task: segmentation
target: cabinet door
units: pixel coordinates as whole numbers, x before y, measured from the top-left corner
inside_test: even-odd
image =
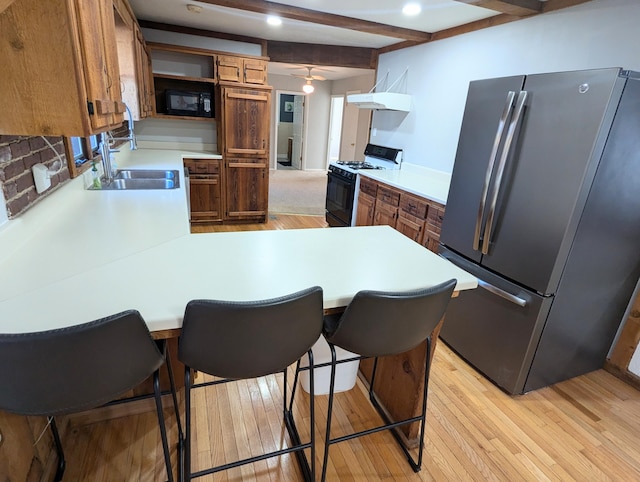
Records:
[[[389,225],[395,229],[398,215],[398,208],[400,200],[400,192],[384,185],[378,184],[376,203],[374,217],[374,225]]]
[[[258,84],[263,85],[267,83],[267,64],[265,61],[252,59],[243,59],[243,79],[245,83]]]
[[[110,3],[103,0],[93,2],[74,0],[20,0],[12,3],[0,14],[0,55],[3,67],[0,101],[4,112],[11,112],[0,120],[0,134],[85,136],[103,131],[115,123],[121,123],[124,117],[115,110],[122,108],[117,62],[110,63],[115,57],[115,32],[113,10]],[[105,40],[111,43],[110,53],[105,53]],[[94,113],[90,116],[88,101]],[[105,18],[107,10],[110,15]]]
[[[120,90],[120,78],[118,64],[114,15],[111,0],[100,0],[96,2],[88,2],[77,0],[76,5],[78,17],[81,50],[83,59],[83,71],[88,101],[90,105],[90,119],[92,128],[96,131],[101,131],[114,124],[122,122],[124,109],[122,102]]]
[[[433,252],[438,252],[438,248],[442,224],[444,216],[445,206],[434,202],[430,202],[427,218],[426,229],[422,242],[423,245]]]
[[[218,80],[221,81],[242,82],[242,58],[238,57],[219,55],[217,58],[217,70]]]
[[[421,243],[423,239],[423,235],[425,230],[425,220],[409,214],[400,209],[397,219],[396,229],[400,232],[416,242]]]
[[[236,88],[224,88],[224,94],[223,131],[224,155],[241,156],[268,157],[269,151],[270,111],[270,92],[257,90]]]
[[[244,218],[258,218],[262,220],[266,219],[268,207],[268,158],[229,158],[225,160],[226,167],[225,171],[226,181],[226,209],[225,220],[240,220]]]
[[[398,208],[389,205],[384,203],[377,202],[375,208],[374,220],[373,225],[388,225],[392,227],[392,228],[396,228],[396,222],[398,214]]]
[[[375,202],[375,198],[361,191],[358,197],[358,202],[356,216],[356,226],[368,226],[373,225],[374,220]]]
[[[153,93],[152,84],[150,55],[145,43],[142,35],[138,28],[135,29],[136,47],[136,77],[138,92],[138,99],[140,111],[140,118],[145,118],[151,115],[153,107],[152,102]]]
[[[221,202],[221,188],[219,176],[210,176],[190,175],[190,196],[191,218],[192,222],[205,221],[218,221],[222,219]]]

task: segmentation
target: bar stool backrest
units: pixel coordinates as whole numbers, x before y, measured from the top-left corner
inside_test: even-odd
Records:
[[[305,354],[321,335],[323,306],[322,288],[313,287],[290,295],[263,301],[240,302],[209,300],[194,300],[189,302],[186,308],[179,344],[179,359],[187,366],[215,376],[232,379],[253,378],[282,371]]]
[[[140,313],[133,309],[104,318],[83,324],[47,331],[17,334],[0,334],[0,409],[23,415],[40,415],[51,416],[75,412],[97,407],[117,398],[149,377],[163,364],[164,358],[152,338]]]
[[[457,281],[453,279],[433,287],[398,293],[364,290],[357,293],[339,319],[327,318],[325,322],[325,337],[329,342],[346,350],[363,356],[374,357],[403,353],[415,347],[428,338],[444,315]]]

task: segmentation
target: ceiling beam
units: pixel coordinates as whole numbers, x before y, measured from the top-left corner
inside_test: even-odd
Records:
[[[502,14],[454,27],[436,32],[433,35],[433,41],[440,40],[467,33],[507,23],[520,20],[520,17],[503,14]]]
[[[593,0],[548,0],[543,3],[542,12],[544,13],[552,11],[574,6],[592,1]]]
[[[430,33],[393,26],[349,17],[321,12],[272,2],[264,0],[198,0],[202,3],[271,15],[276,15],[283,18],[341,28],[367,33],[420,42],[427,42],[430,38]]]
[[[463,3],[496,11],[505,14],[520,17],[528,16],[534,14],[540,13],[543,7],[542,4],[545,3],[538,0],[454,0],[460,3]]]
[[[376,49],[355,47],[285,42],[267,40],[267,55],[272,62],[318,65],[368,69],[375,69],[377,64],[377,53]]]

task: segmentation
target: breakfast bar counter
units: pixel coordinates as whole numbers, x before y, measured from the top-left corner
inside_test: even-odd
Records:
[[[178,190],[87,192],[83,178],[73,180],[16,220],[0,228],[0,333],[22,333],[61,328],[87,322],[129,309],[136,309],[141,313],[153,335],[158,338],[178,337],[186,304],[192,299],[255,300],[276,297],[317,285],[323,288],[325,313],[342,310],[359,290],[401,291],[431,286],[452,278],[457,279],[456,291],[476,288],[477,279],[387,226],[190,234],[186,194],[183,182]],[[118,160],[119,167],[174,169],[182,170],[182,159],[198,157],[198,153],[140,150]],[[394,401],[398,396],[391,381],[383,380],[383,373],[401,372],[400,377],[413,377],[402,363],[393,362],[380,374],[387,393],[379,393],[381,400],[394,414]],[[412,393],[420,390],[416,386],[409,389]]]

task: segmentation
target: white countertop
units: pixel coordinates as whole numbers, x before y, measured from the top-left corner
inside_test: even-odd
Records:
[[[382,182],[403,190],[445,205],[448,196],[451,174],[412,164],[402,162],[400,170],[368,170],[364,169],[357,171],[362,175]]]
[[[325,308],[344,306],[359,289],[400,290],[432,285],[454,277],[458,279],[458,289],[474,288],[477,282],[475,278],[386,226],[371,227],[190,234],[184,180],[181,175],[181,189],[157,191],[86,191],[83,178],[73,180],[16,220],[0,229],[0,332],[9,333],[37,331],[79,324],[132,308],[140,311],[152,331],[179,328],[186,303],[195,298],[242,300],[271,298],[315,285],[323,286]],[[182,169],[182,158],[203,157],[202,153],[140,149],[117,159],[119,167]],[[356,246],[346,259],[339,254],[348,246]]]

